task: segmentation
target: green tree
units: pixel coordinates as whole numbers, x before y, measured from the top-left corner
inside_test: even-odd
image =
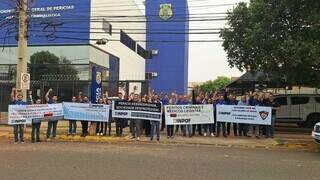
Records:
[[[35,53],[30,57],[30,65],[31,63],[30,69],[31,79],[34,80],[40,80],[45,76],[52,76],[53,79],[60,79],[59,76],[64,76],[64,77],[68,76],[73,78],[71,79],[75,79],[79,76],[76,75],[78,74],[77,70],[73,67],[72,68],[71,62],[64,57],[60,57],[60,58],[53,54],[47,51],[43,51]]]
[[[220,36],[224,39],[223,47],[227,53],[229,65],[237,68],[242,71],[263,72],[272,80],[282,81],[290,85],[306,85],[319,86],[320,74],[320,0],[251,0],[249,4],[241,2],[233,10],[228,12],[227,21],[228,19],[227,27],[222,30]]]
[[[225,87],[229,84],[231,83],[231,79],[227,77],[223,76],[218,77],[216,80],[211,81],[213,80],[211,80],[206,82],[199,87],[201,91],[205,92],[209,92],[214,91],[221,89]]]

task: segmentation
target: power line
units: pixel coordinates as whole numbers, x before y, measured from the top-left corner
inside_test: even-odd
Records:
[[[132,34],[165,34],[170,35],[187,34],[220,34],[220,32],[168,32],[164,31],[160,32],[155,31],[153,32],[148,31],[146,32],[127,32],[125,33]],[[85,31],[65,30],[60,30],[55,33],[72,33],[72,34],[76,33],[83,34],[90,34],[88,33],[97,34],[105,34],[107,35],[108,33],[101,31],[100,32],[96,31]],[[32,29],[28,31],[35,32],[44,32],[46,31],[36,30],[32,30]],[[112,32],[112,34],[120,34],[120,32]]]
[[[167,43],[174,42],[172,43],[179,42],[184,42],[182,43],[189,42],[222,42],[222,40],[189,40],[185,41],[181,40],[160,40],[162,41],[154,40],[135,40],[135,42],[156,42]],[[101,38],[99,39],[91,38],[87,39],[89,38],[80,38],[72,37],[60,36],[56,36],[56,38],[65,39],[78,40],[95,41],[101,40]],[[106,41],[119,41],[121,40],[115,39],[109,39]]]

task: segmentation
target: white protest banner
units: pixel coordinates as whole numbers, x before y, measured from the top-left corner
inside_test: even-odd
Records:
[[[166,105],[165,108],[165,112],[166,124],[169,125],[175,125],[194,124],[210,124],[214,123],[214,114],[213,105]]]
[[[67,102],[64,102],[63,105],[64,119],[71,120],[88,121],[107,122],[109,121],[109,113],[110,107],[109,105],[99,104],[76,103]]]
[[[8,125],[25,124],[30,124],[32,123],[32,119],[56,119],[63,118],[63,112],[62,105],[61,103],[59,104],[44,104],[24,105],[9,105],[8,116]]]
[[[218,105],[217,108],[217,121],[220,122],[230,122],[237,123],[252,124],[267,125],[271,125],[272,108],[270,107],[256,106],[247,106],[227,105]]]
[[[149,103],[139,102],[119,101],[115,101],[113,102],[112,111],[112,116],[116,118],[140,119],[147,120],[157,121],[161,121],[162,117],[161,108],[161,103]]]

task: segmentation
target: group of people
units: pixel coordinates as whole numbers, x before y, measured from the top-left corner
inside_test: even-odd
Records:
[[[194,137],[196,133],[200,136],[214,136],[218,137],[221,135],[227,138],[231,133],[231,126],[233,131],[233,136],[242,136],[249,137],[254,136],[259,139],[263,135],[267,138],[274,138],[274,128],[276,112],[279,108],[279,104],[274,101],[273,94],[269,93],[261,93],[251,92],[238,97],[226,91],[226,92],[203,93],[199,91],[198,95],[191,97],[184,95],[179,95],[174,92],[170,94],[162,93],[158,94],[154,92],[141,96],[138,94],[131,94],[125,97],[122,93],[118,93],[118,98],[109,98],[106,96],[99,98],[97,104],[106,104],[111,105],[113,101],[145,102],[154,103],[161,103],[163,108],[164,105],[178,105],[201,104],[212,104],[215,112],[217,105],[261,106],[265,106],[272,107],[272,121],[271,125],[254,125],[235,123],[218,122],[210,124],[176,125],[165,125],[165,113],[162,109],[162,122],[158,121],[135,119],[113,118],[110,107],[109,122],[95,122],[81,121],[81,129],[82,127],[81,137],[86,137],[89,133],[89,129],[96,132],[90,133],[100,136],[111,136],[112,123],[115,123],[116,132],[116,136],[120,137],[123,136],[123,130],[128,127],[131,135],[130,138],[139,141],[143,132],[152,142],[155,136],[158,142],[160,139],[160,131],[166,130],[168,140],[173,137],[180,131],[183,136]],[[23,101],[23,94],[13,88],[11,94],[12,104],[20,105],[48,103],[49,104],[58,103],[58,97],[51,88],[45,95],[45,102],[42,102],[40,98],[33,99],[32,94],[28,94],[27,101]],[[58,119],[48,119],[46,137],[46,141],[56,138]],[[40,130],[42,119],[33,119],[31,137],[32,142],[40,142]],[[14,125],[14,143],[24,143],[24,125]],[[89,97],[79,91],[78,96],[74,96],[69,100],[76,103],[90,103]],[[77,120],[69,120],[69,124],[68,135],[75,136],[77,132]],[[216,116],[216,111],[213,115]]]

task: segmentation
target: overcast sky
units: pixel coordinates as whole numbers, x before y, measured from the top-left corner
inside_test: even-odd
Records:
[[[242,73],[235,68],[231,69],[228,65],[226,53],[223,49],[221,42],[215,42],[211,43],[190,43],[189,48],[189,82],[202,82],[217,78],[219,76],[236,77],[241,76]],[[213,5],[222,4],[235,4],[241,1],[247,2],[250,0],[198,0],[189,0],[189,8],[190,14],[198,14],[222,12],[227,12],[228,9],[232,9],[233,5],[223,6],[218,7]],[[198,22],[190,21],[190,29],[209,28],[224,28],[226,21],[219,21],[207,22],[209,21]],[[197,35],[191,34],[189,38],[192,40],[213,40],[220,39],[218,35],[214,34],[208,35]],[[140,3],[143,0],[135,0]],[[212,16],[211,14],[206,16]]]
[[[235,68],[231,69],[228,65],[226,56],[226,52],[223,50],[222,43],[190,43],[189,60],[189,82],[208,81],[206,80],[214,79],[218,76],[222,76],[235,77],[240,76],[242,73]],[[228,9],[232,9],[233,5],[227,6],[217,7],[211,6],[217,4],[234,4],[240,2],[240,0],[209,0],[197,3],[195,0],[190,0],[189,4],[190,8],[190,14],[208,13],[221,12],[227,12]],[[190,29],[195,28],[224,28],[226,21],[218,22],[190,22]],[[190,39],[220,39],[218,35],[190,35]],[[199,4],[203,5],[207,4],[209,8],[192,8],[192,6]],[[241,0],[247,2],[250,0]]]

